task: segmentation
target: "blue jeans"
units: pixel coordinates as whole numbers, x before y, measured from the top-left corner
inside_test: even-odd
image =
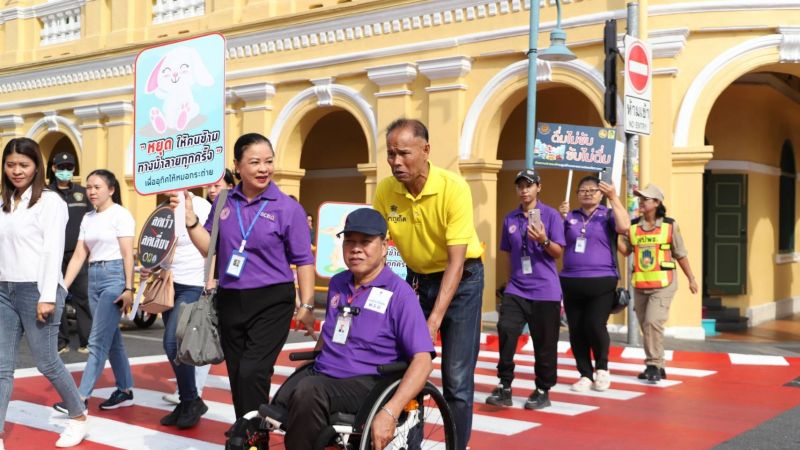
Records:
[[[202,286],[195,286],[173,283],[175,293],[174,298],[174,305],[173,309],[163,312],[162,317],[165,327],[163,338],[163,346],[165,353],[168,358],[176,376],[179,395],[181,402],[194,400],[198,398],[198,394],[195,379],[195,367],[191,365],[176,363],[177,349],[176,331],[179,318],[180,305],[193,303],[198,300],[203,290]]]
[[[471,259],[465,263],[464,273],[440,327],[442,346],[442,368],[443,394],[450,408],[456,423],[458,448],[465,449],[469,441],[472,425],[472,414],[474,391],[474,375],[480,344],[480,330],[484,273],[483,264],[478,260]],[[418,283],[417,291],[424,314],[427,318],[433,309],[441,284],[441,274],[421,275],[408,270],[407,281],[413,286]]]
[[[84,408],[72,377],[65,367],[57,352],[58,331],[67,291],[60,287],[57,290],[55,309],[44,323],[36,321],[37,307],[40,296],[36,282],[0,282],[0,433],[3,432],[6,414],[13,386],[14,372],[20,340],[24,334],[39,371],[50,381],[65,403],[70,417],[77,417],[83,414]]]
[[[133,387],[133,381],[130,367],[119,325],[122,312],[119,306],[114,302],[123,292],[125,285],[125,279],[123,261],[119,260],[92,262],[89,266],[89,283],[88,290],[90,305],[93,321],[89,341],[89,355],[79,388],[79,392],[84,399],[90,396],[98,379],[102,374],[106,361],[109,360],[114,374],[117,390],[126,391]]]

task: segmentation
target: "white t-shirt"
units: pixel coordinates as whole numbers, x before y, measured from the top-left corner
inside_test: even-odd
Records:
[[[185,204],[182,195],[178,195],[179,204],[175,211],[177,242],[172,264],[164,266],[172,270],[174,283],[192,286],[206,286],[203,279],[205,259],[192,243],[183,221],[185,214]],[[190,194],[192,196],[193,210],[200,221],[198,226],[202,226],[206,221],[211,209],[211,204],[203,198]]]
[[[57,285],[64,286],[61,268],[61,261],[63,257],[65,230],[68,218],[67,206],[57,193],[45,190],[35,205],[28,207],[32,194],[30,186],[21,196],[20,204],[12,207],[9,213],[0,211],[0,282],[36,282],[40,295],[39,302],[56,302]],[[3,203],[0,199],[0,209]]]
[[[108,261],[122,259],[118,238],[135,236],[135,220],[129,211],[120,205],[115,203],[103,212],[92,211],[85,214],[80,226],[79,241],[83,241],[89,250],[89,262],[102,261]]]

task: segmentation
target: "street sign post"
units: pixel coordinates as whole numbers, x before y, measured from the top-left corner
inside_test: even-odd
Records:
[[[645,42],[634,37],[626,35],[625,39],[624,104],[624,126],[626,133],[645,135],[650,135],[651,131],[652,111],[651,105],[652,97],[652,58],[651,51]]]

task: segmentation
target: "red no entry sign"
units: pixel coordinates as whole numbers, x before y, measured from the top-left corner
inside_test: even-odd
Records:
[[[647,90],[651,77],[651,63],[648,56],[648,53],[641,43],[635,42],[631,47],[628,58],[626,62],[626,71],[630,80],[631,85],[636,93],[642,94]]]

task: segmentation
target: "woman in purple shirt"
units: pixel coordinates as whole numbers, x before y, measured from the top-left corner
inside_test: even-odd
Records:
[[[242,181],[230,192],[224,206],[215,202],[204,226],[200,226],[199,219],[193,212],[191,197],[186,192],[186,226],[192,241],[202,254],[207,254],[215,209],[221,207],[216,262],[218,279],[217,303],[221,340],[237,419],[269,401],[270,382],[275,362],[287,337],[295,307],[294,277],[290,265],[296,264],[302,306],[297,313],[298,324],[304,326],[309,334],[313,334],[314,261],[304,209],[299,204],[280,191],[272,179],[274,171],[274,151],[268,139],[256,132],[240,136],[234,145],[234,166]]]
[[[617,269],[616,250],[617,234],[626,232],[630,226],[629,218],[617,195],[613,185],[602,182],[595,176],[587,176],[580,181],[577,191],[581,207],[570,212],[568,202],[563,202],[559,209],[564,218],[564,231],[566,242],[561,279],[570,337],[571,348],[581,378],[571,386],[573,391],[584,392],[589,390],[604,391],[610,387],[610,376],[608,368],[609,337],[606,324],[615,300],[615,291],[619,277]],[[600,204],[604,196],[611,202],[611,209]],[[591,359],[593,353],[595,360],[594,372]]]
[[[555,260],[561,256],[564,243],[562,219],[555,209],[542,203],[538,198],[541,187],[540,175],[531,168],[518,173],[515,180],[520,206],[508,214],[503,223],[500,249],[508,254],[511,274],[503,296],[498,324],[500,355],[497,367],[500,383],[486,400],[488,404],[498,406],[512,406],[511,384],[514,378],[514,360],[518,339],[525,324],[529,324],[536,359],[535,364],[536,388],[524,404],[525,409],[540,409],[551,405],[548,391],[556,384],[557,372],[557,347],[560,325],[560,306],[562,294],[558,279]]]

